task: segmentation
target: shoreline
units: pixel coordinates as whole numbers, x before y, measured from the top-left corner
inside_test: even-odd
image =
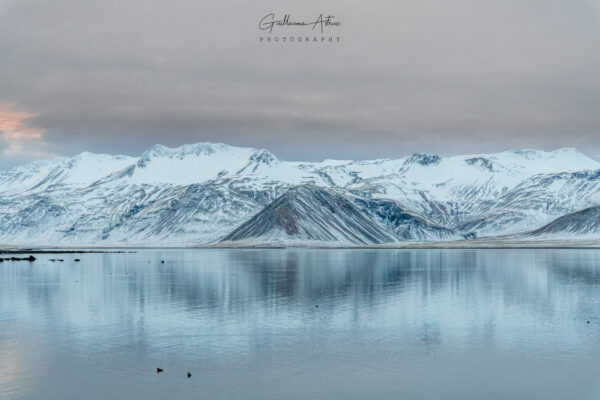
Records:
[[[216,243],[191,246],[137,246],[133,245],[123,246],[104,246],[100,247],[86,246],[70,246],[66,247],[52,246],[27,247],[23,246],[0,246],[0,254],[73,254],[96,253],[134,253],[138,250],[150,250],[154,249],[171,250],[236,249],[299,249],[346,250],[361,249],[384,250],[419,249],[458,249],[462,250],[481,249],[579,249],[586,250],[600,249],[600,240],[581,240],[571,241],[567,240],[537,241],[528,241],[477,240],[473,241],[435,242],[415,242],[400,244],[356,245],[323,245],[315,244],[287,243],[274,244],[276,243],[252,244]]]

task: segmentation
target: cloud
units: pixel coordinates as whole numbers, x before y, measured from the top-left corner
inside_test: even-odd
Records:
[[[22,0],[4,1],[0,11],[0,102],[15,104],[36,114],[25,119],[28,129],[40,129],[45,152],[67,154],[84,151],[138,154],[156,143],[171,145],[207,140],[269,148],[285,159],[398,157],[417,150],[452,154],[529,147],[548,149],[565,146],[578,147],[590,155],[600,157],[600,112],[600,52],[596,51],[600,35],[600,9],[596,0],[508,0],[340,1],[270,2],[176,0],[166,3],[133,0],[126,2],[57,0],[50,2]],[[299,19],[312,19],[321,12],[332,13],[342,22],[340,45],[285,44],[267,45],[259,42],[258,20],[268,12],[291,13]]]
[[[10,105],[6,104],[0,104],[0,149],[2,153],[2,164],[10,164],[14,161],[27,161],[35,159],[51,157],[56,155],[44,150],[46,144],[43,139],[44,133],[41,129],[29,127],[29,121],[36,116],[36,114],[16,109]]]

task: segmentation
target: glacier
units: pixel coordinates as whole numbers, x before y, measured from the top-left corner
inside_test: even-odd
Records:
[[[360,160],[326,160],[318,162],[283,161],[268,150],[214,143],[198,143],[174,148],[157,145],[138,157],[84,153],[75,156],[35,162],[0,172],[0,244],[29,246],[191,246],[214,243],[302,243],[342,245],[458,240],[519,234],[534,231],[568,214],[600,205],[600,163],[571,148],[546,151],[527,149],[497,153],[445,157],[434,154],[418,153],[395,159]],[[592,236],[598,232],[576,230],[576,234]],[[561,232],[553,229],[552,237],[560,237]],[[291,216],[293,223],[282,218],[282,214]],[[574,235],[572,228],[565,237]]]

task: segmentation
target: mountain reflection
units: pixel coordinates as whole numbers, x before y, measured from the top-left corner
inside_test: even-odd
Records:
[[[77,263],[72,254],[61,255],[65,262],[50,262],[50,256],[40,255],[35,262],[3,262],[0,271],[0,398],[197,398],[200,394],[207,398],[320,398],[325,389],[331,398],[397,398],[396,393],[408,393],[407,398],[471,399],[476,387],[490,399],[523,398],[541,399],[596,398],[600,313],[600,250],[383,250],[240,249],[154,250],[127,253],[81,254]],[[164,367],[164,374],[156,375],[156,366]],[[187,370],[191,370],[194,378],[186,380]]]
[[[459,347],[475,343],[502,345],[537,346],[541,338],[556,341],[563,347],[585,344],[594,338],[580,328],[581,321],[599,317],[592,305],[600,303],[600,251],[538,250],[419,250],[150,250],[129,254],[84,254],[81,263],[74,263],[68,254],[64,263],[50,262],[42,256],[34,263],[5,263],[0,270],[2,284],[0,314],[3,322],[25,322],[81,343],[96,342],[108,347],[117,345],[107,339],[124,335],[146,347],[180,346],[187,347],[185,343],[156,339],[184,335],[190,338],[188,345],[200,345],[210,353],[250,352],[253,346],[274,346],[318,336],[322,340],[364,340],[355,332],[375,330],[381,333],[378,340],[401,346],[429,346],[444,343]],[[219,336],[231,338],[217,343]]]

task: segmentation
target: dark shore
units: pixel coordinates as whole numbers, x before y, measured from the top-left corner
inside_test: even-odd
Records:
[[[130,253],[136,251],[114,250],[76,250],[67,248],[63,249],[48,250],[40,249],[14,248],[8,248],[4,249],[0,248],[0,255],[25,254],[74,254],[97,253]]]

